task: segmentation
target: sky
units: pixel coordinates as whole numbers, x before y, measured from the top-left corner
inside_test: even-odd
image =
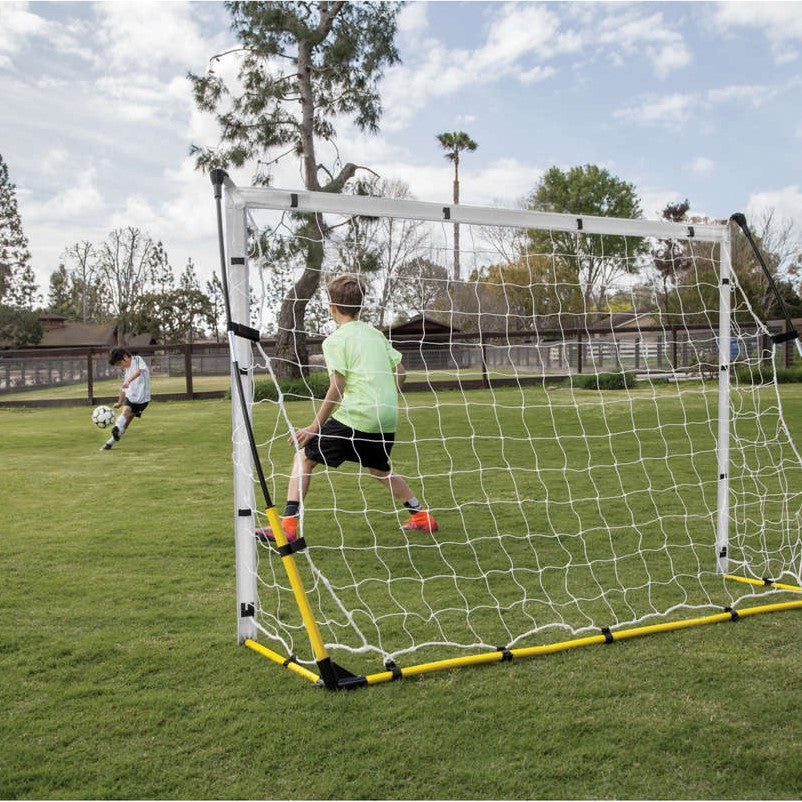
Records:
[[[477,151],[465,155],[460,167],[461,203],[516,207],[549,168],[597,164],[636,187],[645,217],[657,218],[665,204],[689,199],[692,213],[723,219],[737,210],[756,217],[770,210],[802,231],[802,2],[523,2],[409,2],[401,11],[396,41],[402,62],[387,70],[379,86],[384,110],[379,135],[367,136],[340,121],[336,149],[322,149],[320,156],[365,165],[387,179],[403,179],[418,200],[449,202],[453,171],[435,137],[442,131],[465,130],[478,144]],[[237,46],[222,2],[0,2],[0,153],[9,168],[41,293],[46,297],[49,277],[69,245],[84,240],[101,243],[115,227],[136,226],[163,243],[177,274],[191,257],[203,280],[218,268],[215,209],[209,178],[195,169],[190,146],[214,146],[220,138],[213,117],[194,108],[187,72],[204,73],[212,57]],[[274,186],[302,188],[298,162],[291,156],[274,167]],[[235,57],[225,56],[215,69],[222,74],[236,74]],[[249,185],[254,170],[229,171],[238,184]]]

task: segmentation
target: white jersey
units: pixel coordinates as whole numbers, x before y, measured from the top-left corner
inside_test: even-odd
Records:
[[[135,372],[140,371],[140,375],[130,383],[125,390],[125,394],[129,401],[133,403],[145,403],[150,401],[150,384],[149,369],[144,359],[140,356],[136,355],[131,355],[131,365],[126,369],[124,379],[126,382]]]

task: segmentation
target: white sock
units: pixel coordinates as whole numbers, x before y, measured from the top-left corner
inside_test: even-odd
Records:
[[[125,416],[121,414],[118,418],[115,425],[117,426],[119,434],[121,435],[125,432],[126,426],[126,421]]]

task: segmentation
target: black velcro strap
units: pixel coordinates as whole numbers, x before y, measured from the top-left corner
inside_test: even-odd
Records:
[[[282,666],[286,668],[289,664],[294,663],[298,664],[298,661],[295,655],[293,654],[292,654],[284,660],[282,664]]]
[[[389,660],[385,662],[385,668],[392,673],[392,681],[403,679],[403,675],[401,670],[393,661]]]
[[[446,220],[450,220],[451,216],[451,212],[450,207],[443,207],[443,211],[444,219]]]
[[[693,226],[689,226],[688,229],[688,237],[692,239],[695,235],[695,231]]]
[[[241,603],[240,608],[240,618],[255,617],[255,606],[250,603]]]
[[[506,647],[498,647],[497,649],[502,655],[501,662],[513,661],[513,655],[510,650]]]
[[[582,229],[583,231],[583,219],[581,218],[577,218],[577,229],[581,231]]]
[[[290,208],[297,208],[299,204],[299,199],[297,193],[291,193],[290,198]]]
[[[740,617],[737,611],[730,607],[724,607],[724,611],[730,614],[732,621],[737,621]]]
[[[775,583],[772,579],[763,577],[762,580],[765,586],[771,586]]]
[[[772,341],[776,344],[785,342],[797,339],[800,335],[794,329],[790,329],[792,330],[772,335],[771,336]]]
[[[307,545],[303,537],[301,537],[281,547],[277,547],[278,552],[281,557],[285,557],[305,549]]]
[[[228,331],[232,332],[236,335],[255,342],[259,342],[261,336],[259,330],[231,321],[228,325]]]
[[[606,627],[601,629],[601,634],[604,636],[606,644],[610,644],[614,642],[614,638],[610,628]]]
[[[237,514],[240,517],[250,517],[252,514],[252,509],[247,509],[242,508],[238,509]]]
[[[245,263],[245,258],[243,257],[231,257],[229,262],[233,265],[244,265]]]

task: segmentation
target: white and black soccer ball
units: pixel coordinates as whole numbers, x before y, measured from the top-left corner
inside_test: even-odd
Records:
[[[111,425],[114,420],[114,411],[109,406],[102,405],[95,408],[92,413],[92,422],[97,426],[101,428],[105,428]]]

